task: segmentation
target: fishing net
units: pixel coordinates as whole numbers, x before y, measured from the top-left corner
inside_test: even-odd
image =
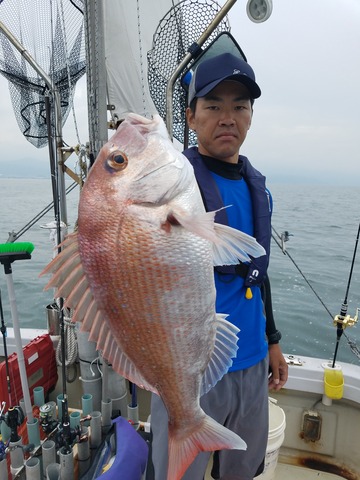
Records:
[[[163,18],[159,23],[154,35],[152,48],[148,53],[148,79],[150,94],[157,110],[162,118],[166,119],[166,90],[168,81],[171,76],[183,58],[187,53],[190,46],[199,39],[222,7],[214,0],[183,0],[174,6]],[[175,83],[173,93],[173,135],[179,142],[184,143],[185,137],[184,129],[185,125],[186,93],[181,84],[179,76]],[[226,16],[211,34],[202,47],[206,48],[217,36],[221,32],[231,30]],[[188,140],[190,144],[196,144],[196,135],[190,131]]]
[[[79,0],[31,0],[1,0],[0,5],[0,20],[43,70],[52,80],[60,95],[62,125],[66,120],[71,108],[76,82],[85,72],[86,65],[83,26],[83,2]],[[0,72],[9,82],[9,89],[13,108],[17,122],[21,131],[27,140],[38,148],[45,146],[48,142],[45,108],[45,96],[49,94],[45,82],[36,71],[23,57],[4,34],[0,30]],[[53,115],[51,122],[53,129],[55,120]]]

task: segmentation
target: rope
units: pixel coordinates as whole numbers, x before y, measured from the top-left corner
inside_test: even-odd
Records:
[[[68,383],[74,382],[77,376],[77,372],[76,363],[78,356],[78,348],[76,335],[75,330],[75,324],[71,321],[71,317],[64,317],[64,336],[66,344],[66,351],[65,366],[67,370],[66,379]],[[61,355],[62,349],[62,341],[60,336],[58,344],[56,350],[56,357],[57,365],[63,367],[63,359]],[[72,366],[73,370],[73,374],[70,378],[70,371]]]

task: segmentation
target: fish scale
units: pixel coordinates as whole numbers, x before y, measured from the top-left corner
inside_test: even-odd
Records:
[[[179,480],[198,453],[205,450],[244,449],[246,445],[241,438],[206,415],[200,407],[200,396],[211,388],[227,371],[237,350],[237,328],[226,321],[226,312],[215,313],[215,289],[212,266],[248,261],[265,253],[252,237],[226,226],[214,223],[215,212],[205,212],[192,167],[184,156],[174,148],[168,136],[165,125],[157,114],[152,120],[130,113],[103,148],[91,169],[81,194],[79,205],[78,232],[70,235],[63,243],[62,250],[43,272],[53,274],[46,288],[58,287],[58,295],[65,297],[65,305],[74,310],[72,319],[81,323],[81,329],[89,332],[89,339],[97,342],[97,347],[117,372],[138,385],[160,395],[169,414],[168,480]],[[73,264],[77,275],[72,275]]]

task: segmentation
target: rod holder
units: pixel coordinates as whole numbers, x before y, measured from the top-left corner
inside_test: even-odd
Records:
[[[40,407],[45,404],[44,394],[44,390],[43,386],[38,386],[33,389],[34,401],[34,405]]]
[[[344,386],[344,378],[342,368],[340,365],[336,364],[333,368],[330,362],[323,364],[324,372],[324,393],[327,398],[333,400],[333,399],[337,400],[342,398],[343,394]]]
[[[102,427],[101,412],[99,411],[94,411],[90,413],[91,418],[90,421],[90,445],[92,449],[98,448],[100,446],[102,438]]]
[[[26,421],[28,435],[29,443],[33,443],[36,447],[40,445],[40,437],[39,422],[37,418],[35,418],[31,421]]]
[[[79,477],[89,469],[91,456],[90,455],[89,431],[89,427],[82,426],[81,430],[81,434],[80,441],[77,445],[78,453],[78,459]]]
[[[0,461],[0,478],[3,480],[8,480],[8,476],[7,461],[6,456],[4,459]]]
[[[101,407],[102,425],[102,429],[103,433],[107,433],[111,427],[112,404],[112,400],[108,398],[106,401],[101,400]]]
[[[128,405],[127,409],[128,417],[129,420],[135,429],[137,430],[139,426],[139,413],[138,406],[133,407],[129,405]]]
[[[37,457],[31,457],[25,462],[26,480],[41,480],[41,470],[40,459]]]
[[[9,426],[6,424],[4,420],[1,421],[0,430],[1,435],[4,443],[9,439],[11,434],[11,430]]]
[[[48,465],[46,469],[46,480],[60,480],[60,472],[61,468],[60,464],[56,463],[52,463]]]
[[[70,413],[70,427],[73,429],[77,429],[75,428],[80,427],[80,423],[81,415],[80,411],[75,411]]]
[[[68,451],[63,447],[62,447],[59,452],[60,464],[60,480],[74,480],[74,461],[73,452],[72,450]]]
[[[91,394],[83,394],[81,398],[82,404],[83,417],[84,416],[89,415],[93,410],[93,398]]]
[[[11,466],[13,469],[17,469],[22,467],[24,462],[24,458],[22,446],[22,438],[20,437],[19,441],[14,442],[10,442],[9,447],[10,445],[10,456]]]
[[[49,465],[57,463],[56,462],[56,446],[54,441],[52,440],[46,440],[42,445],[42,466],[43,476],[46,477],[46,472]]]

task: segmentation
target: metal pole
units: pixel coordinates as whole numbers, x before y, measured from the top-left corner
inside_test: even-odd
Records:
[[[11,315],[13,324],[15,343],[21,383],[27,419],[28,423],[32,423],[34,419],[33,415],[30,395],[24,356],[21,339],[21,335],[18,317],[17,305],[16,305],[14,284],[13,282],[11,266],[10,265],[6,268],[5,266],[6,280],[10,305]]]

